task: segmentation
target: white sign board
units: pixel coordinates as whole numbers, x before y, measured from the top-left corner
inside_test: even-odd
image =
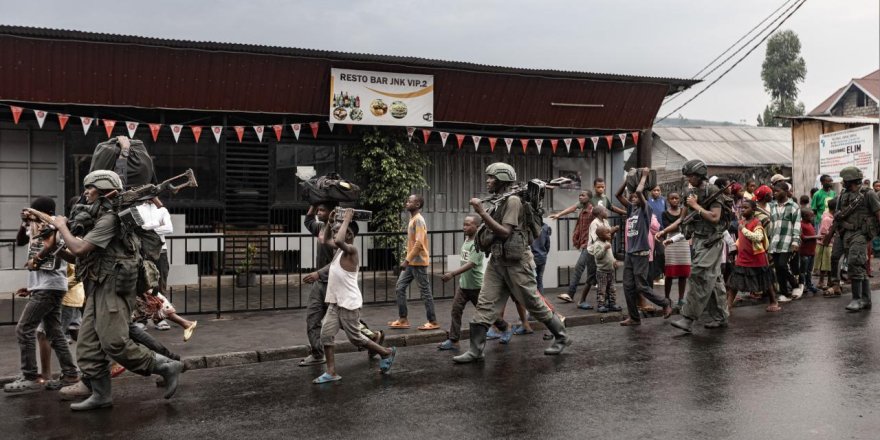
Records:
[[[820,135],[819,146],[819,170],[821,174],[827,174],[837,181],[841,180],[839,174],[842,169],[849,166],[857,166],[866,177],[873,180],[875,174],[873,152],[874,140],[873,125],[866,126]]]
[[[433,102],[434,80],[433,75],[423,75],[352,70],[332,68],[331,72],[329,122],[336,123],[362,125],[425,127],[433,127]]]

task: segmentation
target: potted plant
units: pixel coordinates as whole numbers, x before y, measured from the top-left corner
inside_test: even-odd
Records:
[[[256,274],[252,270],[253,265],[257,250],[256,244],[247,244],[245,252],[245,258],[236,269],[235,278],[235,285],[240,288],[256,286],[257,284]]]

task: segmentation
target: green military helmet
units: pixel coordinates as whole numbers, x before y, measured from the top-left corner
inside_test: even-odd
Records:
[[[501,162],[497,162],[489,165],[486,169],[485,173],[488,175],[494,176],[497,180],[507,182],[512,182],[516,181],[516,173],[513,167],[506,163]]]
[[[93,186],[100,190],[115,190],[122,191],[123,187],[120,177],[114,171],[106,170],[97,170],[88,174],[83,181],[83,186],[86,187]]]
[[[849,181],[856,181],[856,180],[860,181],[864,178],[862,172],[859,168],[852,166],[843,168],[840,172],[840,176],[842,180],[846,182]]]
[[[683,165],[682,170],[682,174],[686,176],[689,175],[697,175],[702,177],[706,176],[708,172],[706,164],[702,161],[697,159],[688,161]]]

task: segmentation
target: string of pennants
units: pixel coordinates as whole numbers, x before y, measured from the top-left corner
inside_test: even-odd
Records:
[[[494,137],[454,133],[427,129],[421,129],[422,138],[426,145],[434,132],[439,134],[444,149],[450,136],[454,136],[459,150],[461,148],[469,137],[476,152],[479,148],[485,138],[493,153],[498,140],[502,140],[509,154],[517,142],[525,154],[530,144],[534,144],[540,154],[546,140],[554,155],[561,143],[569,154],[572,144],[576,142],[581,152],[585,149],[586,141],[589,139],[595,152],[601,142],[610,150],[617,138],[624,147],[628,136],[632,138],[634,144],[638,144],[640,131],[636,131],[587,137],[550,138]],[[85,135],[93,125],[103,125],[108,137],[112,137],[113,131],[118,122],[123,123],[132,139],[141,123],[133,121],[121,121],[104,118],[97,118],[55,113],[62,132],[71,118],[79,118]],[[215,125],[206,126],[194,125],[147,123],[154,143],[157,139],[163,125],[168,125],[176,143],[185,128],[189,128],[196,142],[199,142],[203,130],[207,128],[213,135],[218,144],[227,126]],[[273,125],[255,125],[251,126],[237,125],[232,126],[240,143],[241,143],[248,128],[252,129],[261,143],[267,128],[271,129],[280,143],[284,128],[283,123]],[[41,129],[51,112],[9,105],[14,123],[18,124],[23,113],[27,110],[32,110]],[[314,138],[317,139],[321,122],[288,124],[297,141],[304,126],[308,126]],[[408,138],[412,140],[416,127],[407,127]],[[332,133],[335,123],[325,122]],[[350,134],[354,126],[346,124],[346,128]]]

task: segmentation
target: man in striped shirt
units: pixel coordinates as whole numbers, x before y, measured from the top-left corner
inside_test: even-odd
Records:
[[[768,206],[772,226],[771,231],[769,252],[772,258],[779,288],[778,302],[788,302],[792,296],[799,297],[801,292],[797,283],[793,278],[789,269],[789,260],[792,254],[798,252],[801,239],[801,219],[800,208],[796,202],[788,196],[788,185],[785,181],[781,180],[775,183],[773,188],[774,194],[774,200]]]

